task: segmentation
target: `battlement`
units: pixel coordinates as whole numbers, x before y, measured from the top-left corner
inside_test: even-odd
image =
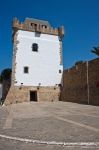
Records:
[[[47,34],[57,35],[58,36],[62,39],[64,35],[64,27],[62,26],[57,28],[53,28],[49,23],[48,21],[41,20],[29,18],[26,18],[24,22],[22,23],[16,18],[13,19],[12,27],[14,31],[19,30],[23,30],[27,31],[36,32]]]

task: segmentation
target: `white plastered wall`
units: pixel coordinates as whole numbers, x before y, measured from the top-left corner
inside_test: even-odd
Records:
[[[24,86],[38,86],[40,82],[41,86],[55,86],[56,84],[60,84],[62,79],[62,73],[58,73],[60,69],[63,73],[63,67],[64,66],[60,65],[60,47],[59,40],[58,36],[45,34],[41,34],[40,37],[36,36],[35,37],[35,32],[31,32],[19,30],[17,33],[18,33],[17,39],[19,42],[17,45],[16,62],[15,78],[17,82],[14,84],[18,86],[21,85],[22,82]],[[39,48],[38,47],[38,52],[33,52],[32,49],[32,45],[33,43],[37,43]],[[29,68],[29,73],[27,74],[24,73],[24,66],[28,66]]]

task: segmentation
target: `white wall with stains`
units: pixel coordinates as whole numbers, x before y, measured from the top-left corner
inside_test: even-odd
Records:
[[[15,76],[17,82],[14,84],[17,86],[21,85],[21,83],[26,86],[38,86],[40,82],[41,86],[54,86],[61,83],[63,68],[62,64],[61,66],[60,63],[60,44],[58,36],[53,35],[43,34],[41,32],[40,36],[35,33],[36,32],[31,32],[19,30],[20,31],[17,31],[18,36],[17,37],[17,41],[19,41],[19,43],[17,45],[16,61],[16,65]],[[36,52],[32,51],[32,45],[33,43],[37,43],[38,45],[38,52]],[[29,73],[27,74],[24,73],[24,66],[28,66],[29,68]],[[61,70],[61,73],[59,73],[59,70]]]

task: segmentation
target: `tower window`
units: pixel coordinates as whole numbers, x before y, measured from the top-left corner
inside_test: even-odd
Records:
[[[24,73],[29,73],[29,68],[28,67],[24,67]]]
[[[60,71],[59,69],[59,73],[62,73],[61,69]]]
[[[37,52],[38,52],[38,44],[37,43],[33,43],[32,46],[32,51]]]
[[[47,26],[46,25],[42,25],[42,27],[47,28]]]
[[[34,26],[33,22],[32,24],[31,22],[31,26]]]

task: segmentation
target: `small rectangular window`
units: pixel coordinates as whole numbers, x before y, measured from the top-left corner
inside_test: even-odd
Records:
[[[38,52],[38,44],[37,43],[33,43],[32,46],[32,51],[37,52]]]
[[[60,71],[59,69],[59,73],[62,73],[61,69]]]
[[[28,67],[24,67],[24,73],[29,73],[29,68]]]

